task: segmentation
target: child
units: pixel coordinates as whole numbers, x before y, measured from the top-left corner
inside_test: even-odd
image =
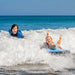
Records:
[[[18,30],[18,25],[14,24],[13,24],[11,28],[10,30],[9,28],[9,32],[11,36],[14,36],[20,38],[24,38],[25,40],[25,38],[20,30]]]
[[[47,47],[51,49],[56,49],[56,46],[61,49],[62,49],[60,46],[61,41],[62,37],[62,35],[60,35],[60,37],[56,45],[55,43],[54,43],[51,36],[49,36],[49,32],[48,30],[46,38],[46,42],[41,48],[41,49]]]

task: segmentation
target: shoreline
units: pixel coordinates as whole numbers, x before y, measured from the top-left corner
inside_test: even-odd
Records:
[[[2,70],[2,73],[8,74],[11,73],[15,73],[13,74],[17,73],[15,74],[19,73],[20,75],[21,72],[28,75],[31,74],[33,75],[34,73],[34,75],[39,74],[37,75],[42,74],[42,75],[45,74],[52,75],[56,75],[56,74],[53,69],[52,70],[48,64],[17,64],[19,65],[10,66],[6,66],[8,67],[4,66],[0,68],[0,74]]]
[[[73,69],[69,69],[67,68],[61,71],[54,71],[53,68],[52,70],[48,64],[19,64],[17,65],[11,66],[9,66],[5,67],[7,66],[0,67],[0,75],[66,75],[64,74],[69,75],[70,74],[71,75],[75,75],[75,69],[71,68]]]

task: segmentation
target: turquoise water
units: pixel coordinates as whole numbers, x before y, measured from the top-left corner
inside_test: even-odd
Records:
[[[70,28],[75,27],[75,16],[0,16],[0,30],[3,30],[8,31],[9,27],[10,28],[12,24],[17,24],[18,25],[20,30],[33,30],[46,29],[53,29],[66,28]]]

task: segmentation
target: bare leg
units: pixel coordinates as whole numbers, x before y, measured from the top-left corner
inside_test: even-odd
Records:
[[[62,37],[62,35],[60,35],[60,37],[57,43],[58,44],[60,45]]]
[[[57,45],[61,50],[62,48],[60,45],[62,37],[62,35],[60,35],[60,37],[57,43]]]

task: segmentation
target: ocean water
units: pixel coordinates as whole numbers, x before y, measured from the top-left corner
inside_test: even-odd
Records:
[[[62,74],[67,75],[75,75],[75,71],[71,71],[73,72],[72,74],[68,72],[70,74],[64,74],[67,73],[63,70],[67,69],[65,70],[71,69],[69,70],[75,69],[75,17],[71,16],[1,16],[0,19],[0,67],[7,66],[12,66],[20,64],[48,64],[50,68],[54,70],[55,71],[63,71]],[[62,34],[63,35],[61,45],[62,48],[70,51],[72,53],[68,54],[62,54],[58,55],[60,54],[53,55],[55,54],[51,54],[44,48],[45,49],[40,49],[40,48],[43,44],[45,42],[45,38],[48,30],[50,31],[50,35],[52,36],[54,42],[56,43],[59,38],[60,34]],[[12,24],[16,24],[18,25],[20,30],[22,30],[23,35],[26,36],[26,39],[22,39],[10,36],[9,32],[8,31]],[[60,73],[59,75],[61,75]]]
[[[13,24],[17,24],[19,26],[20,30],[33,30],[46,29],[53,29],[64,28],[68,28],[66,29],[75,27],[75,16],[0,16],[0,30],[8,30],[11,26]]]

